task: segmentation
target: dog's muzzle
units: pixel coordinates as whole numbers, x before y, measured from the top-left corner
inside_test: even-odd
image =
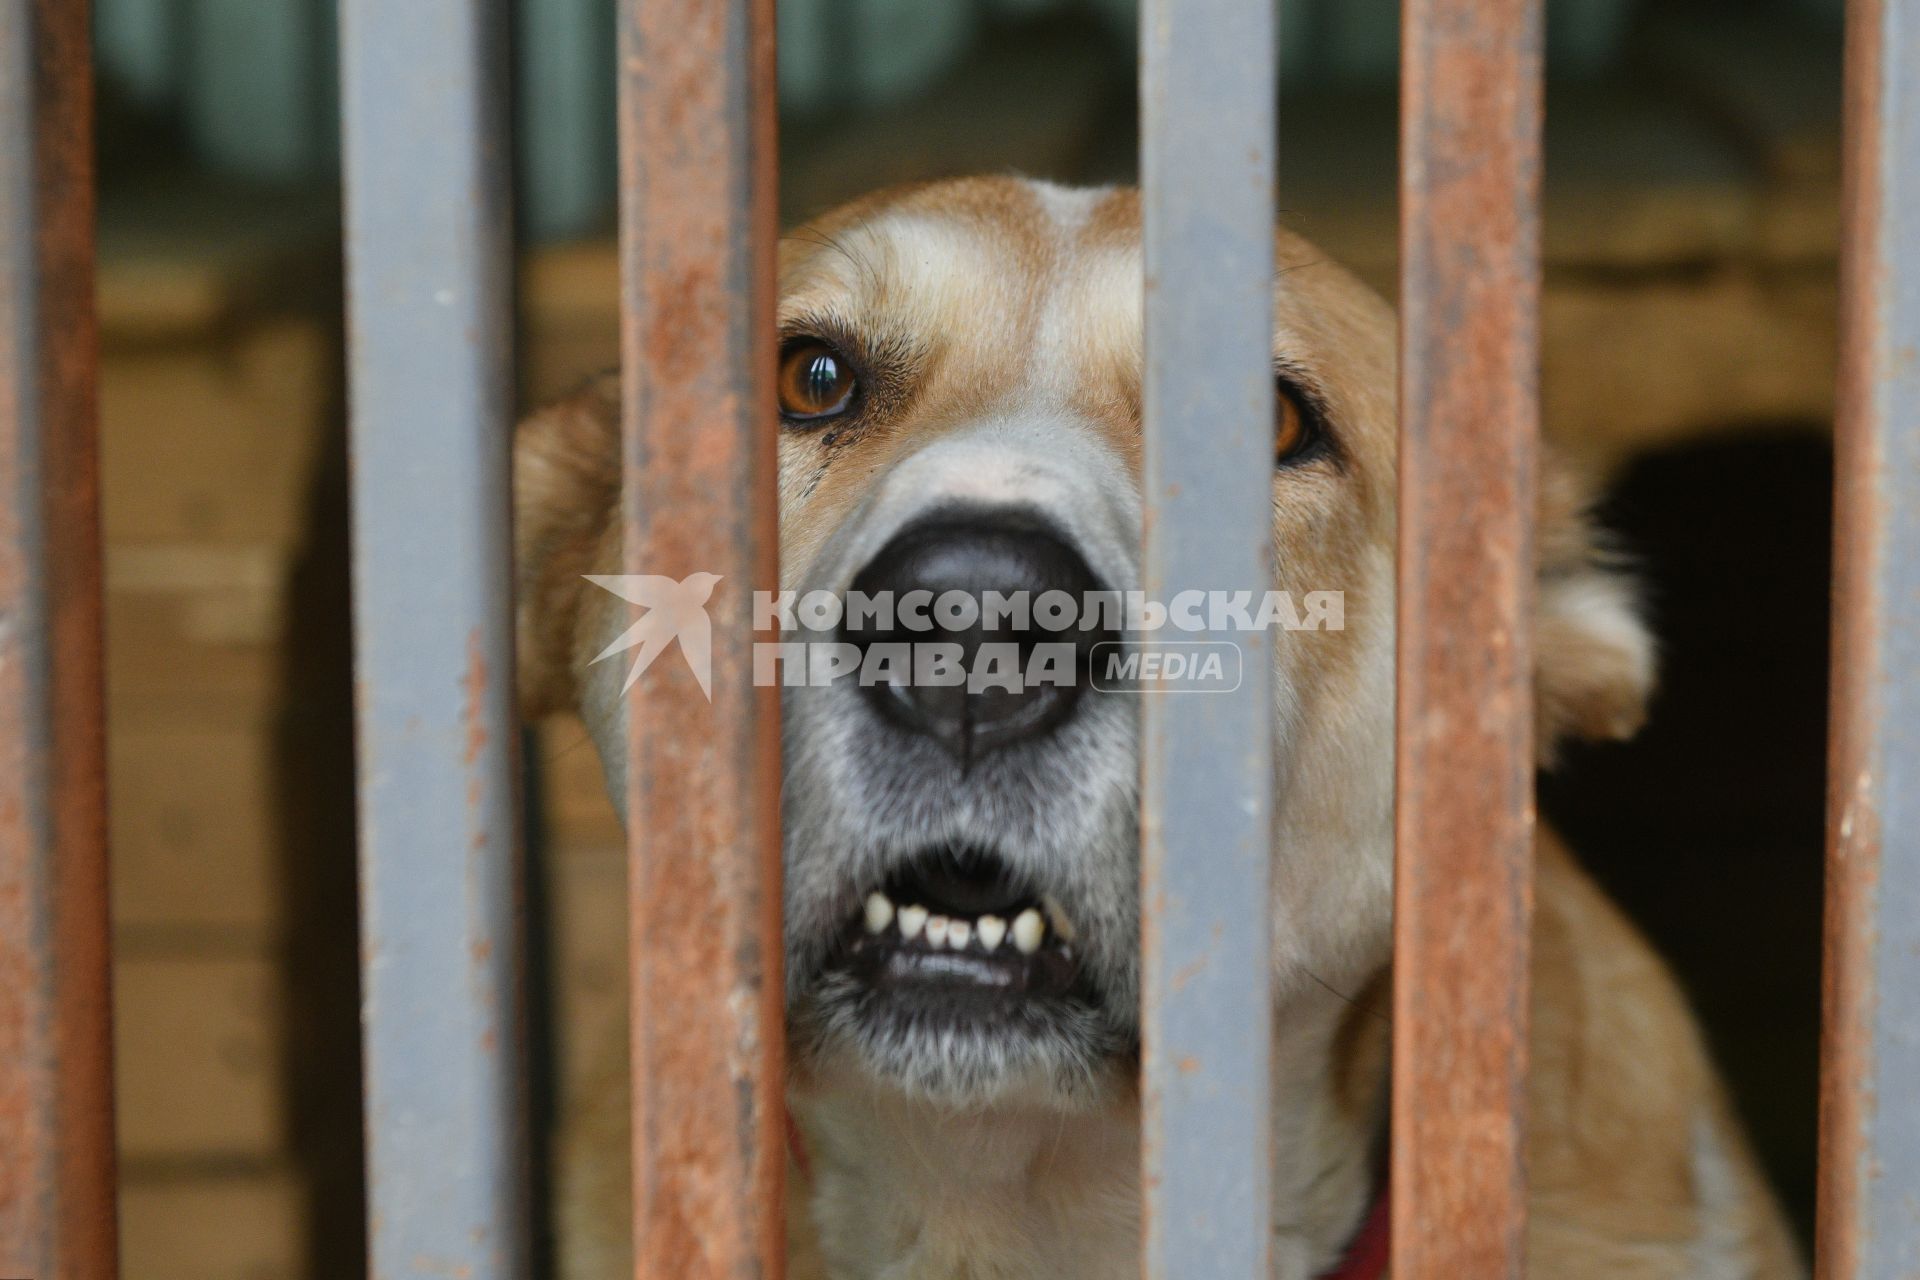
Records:
[[[1094,647],[1116,638],[1118,593],[1133,588],[1137,514],[1129,481],[1083,435],[1064,426],[983,427],[920,453],[882,478],[800,581],[845,592],[848,607],[834,627],[805,634],[861,655],[858,672],[792,689],[786,697],[786,893],[790,1006],[800,1054],[852,1061],[913,1091],[963,1104],[1032,1085],[1075,1093],[1125,1059],[1137,1033],[1137,707],[1131,694],[1092,684]],[[930,648],[971,678],[926,681],[917,657]],[[972,679],[996,663],[1018,680]],[[975,607],[952,613],[934,602],[963,597]],[[915,652],[913,663],[885,665],[901,649]],[[881,598],[893,607],[861,610]]]
[[[988,647],[996,645],[1018,673],[1039,645],[1057,646],[1069,657],[1056,678],[1008,687],[967,681],[921,682],[912,662],[898,667],[901,678],[862,684],[862,696],[885,725],[934,743],[966,774],[987,754],[1043,739],[1069,722],[1080,702],[1093,646],[1104,636],[1097,611],[1077,607],[1103,591],[1101,582],[1067,537],[1030,509],[977,507],[943,509],[915,520],[897,532],[853,578],[853,597],[901,602],[964,599],[972,606],[963,615],[918,609],[911,625],[901,609],[879,626],[848,620],[842,636],[857,647],[939,645],[959,670],[972,670]],[[838,960],[868,989],[912,1002],[924,1012],[957,1001],[987,1012],[994,1001],[1069,997],[1078,979],[1072,925],[1064,909],[1034,876],[1014,871],[991,843],[945,843],[914,850],[873,885],[845,926]],[[1051,596],[1075,605],[1065,625],[1043,626],[1032,603]],[[996,613],[987,604],[995,598],[1025,605]]]

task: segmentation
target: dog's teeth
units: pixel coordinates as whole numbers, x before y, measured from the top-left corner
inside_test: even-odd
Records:
[[[1006,936],[1007,924],[1002,918],[992,915],[987,915],[979,918],[975,927],[983,948],[989,952],[995,951]]]
[[[923,928],[928,922],[928,910],[921,906],[913,905],[899,909],[897,919],[901,937],[906,940],[911,940],[919,936]]]
[[[1042,905],[1049,925],[1064,942],[1072,942],[1075,937],[1075,930],[1058,902],[1050,896],[1042,898]]]
[[[969,921],[956,919],[950,923],[948,931],[948,946],[955,950],[964,950],[967,946],[972,934],[973,926]]]
[[[925,931],[928,942],[936,948],[946,945],[952,922],[946,916],[932,916],[926,922]]]
[[[1014,942],[1021,953],[1031,955],[1038,950],[1043,937],[1045,925],[1039,912],[1030,908],[1020,913],[1013,922],[1011,931]]]
[[[894,918],[895,910],[890,900],[883,893],[873,892],[866,898],[864,908],[864,920],[866,932],[871,935],[877,935],[885,931]]]

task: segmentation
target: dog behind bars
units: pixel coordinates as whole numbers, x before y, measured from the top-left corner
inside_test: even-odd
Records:
[[[893,678],[804,682],[783,691],[785,932],[790,1058],[792,1275],[847,1280],[1111,1280],[1138,1275],[1138,695],[1088,679],[978,688]],[[1140,586],[1142,295],[1139,200],[1133,191],[978,178],[889,191],[841,208],[781,244],[778,511],[783,588],[841,593],[1126,593]],[[1273,586],[1293,599],[1338,592],[1343,626],[1280,631],[1272,645],[1275,745],[1272,887],[1274,1276],[1382,1275],[1370,1238],[1385,1180],[1393,848],[1395,321],[1388,305],[1300,239],[1278,232],[1274,310]],[[1532,1016],[1530,1271],[1554,1278],[1791,1277],[1802,1269],[1671,976],[1549,831],[1539,835]],[[609,377],[523,424],[515,461],[522,686],[529,711],[576,707],[596,740],[616,804],[625,805],[625,667],[595,660],[630,623],[626,604],[582,575],[620,573],[618,392]],[[1624,738],[1641,723],[1654,654],[1630,582],[1599,547],[1573,479],[1549,456],[1540,484],[1535,688],[1542,765],[1565,737]],[[600,1089],[568,1124],[562,1155],[564,1247],[571,1277],[627,1274],[627,1112],[623,1058],[610,1047]],[[1064,642],[1078,658],[1114,633],[1037,636],[1008,625],[1017,652]],[[969,656],[985,645],[979,628],[935,625],[935,637]],[[842,623],[828,639],[864,653],[882,638]]]

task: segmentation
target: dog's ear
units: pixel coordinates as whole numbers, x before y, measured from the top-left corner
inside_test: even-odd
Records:
[[[573,706],[577,697],[572,663],[575,634],[583,604],[584,574],[597,570],[594,560],[615,519],[621,466],[619,428],[620,400],[618,375],[608,373],[523,421],[516,430],[513,465],[517,668],[522,713],[530,718]]]
[[[1536,641],[1536,754],[1541,765],[1551,764],[1558,743],[1565,738],[1626,739],[1642,725],[1655,678],[1655,645],[1644,620],[1637,584],[1617,555],[1601,539],[1589,513],[1587,489],[1572,469],[1550,454],[1542,460],[1538,538],[1539,570]]]

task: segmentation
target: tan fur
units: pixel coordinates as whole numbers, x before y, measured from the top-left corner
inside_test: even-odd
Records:
[[[520,700],[528,715],[538,715],[577,702],[571,642],[583,609],[584,574],[600,563],[601,545],[613,526],[621,463],[617,423],[620,409],[618,379],[605,375],[523,423],[515,439],[514,472],[518,664]]]
[[[1275,1276],[1303,1280],[1335,1262],[1374,1194],[1386,1109],[1390,944],[1395,345],[1389,307],[1302,240],[1278,232],[1275,356],[1331,406],[1339,454],[1275,472],[1276,586],[1298,593],[1334,585],[1345,591],[1345,631],[1297,633],[1276,648],[1277,722],[1288,735],[1275,836],[1275,1197]],[[986,414],[1066,414],[1138,479],[1141,325],[1138,202],[1132,191],[1072,192],[1011,179],[969,179],[881,193],[832,214],[782,241],[780,324],[834,327],[885,349],[903,384],[857,426],[783,434],[780,465],[782,564],[787,586],[901,461]],[[1533,1024],[1531,1270],[1540,1277],[1793,1277],[1800,1267],[1774,1204],[1754,1169],[1682,999],[1661,963],[1548,835],[1540,843]],[[792,1214],[793,1276],[903,1280],[1104,1280],[1137,1274],[1137,1102],[1131,1078],[1117,1065],[1097,1104],[1068,1113],[1042,1099],[1008,1098],[986,1110],[946,1113],[828,1061],[807,1064],[789,1090],[813,1165]],[[531,709],[578,701],[593,724],[618,724],[612,684],[589,677],[585,664],[620,620],[609,596],[579,589],[581,572],[617,572],[617,396],[606,382],[526,423],[516,459],[523,688]],[[1637,728],[1653,678],[1653,654],[1629,583],[1594,540],[1579,484],[1549,459],[1541,489],[1536,687],[1542,761],[1562,736],[1621,737]],[[623,1071],[614,1068],[597,1102],[570,1126],[566,1215],[570,1277],[622,1275],[625,1213]]]
[[[1682,996],[1662,962],[1577,866],[1557,839],[1541,837],[1536,894],[1530,1141],[1532,1271],[1541,1276],[1604,1276],[1635,1280],[1675,1277],[1791,1276],[1800,1268],[1779,1212],[1753,1164]],[[1728,1239],[1736,1264],[1702,1265],[1696,1243],[1708,1232]],[[1722,1172],[1727,1186],[1714,1188],[1715,1172]]]

